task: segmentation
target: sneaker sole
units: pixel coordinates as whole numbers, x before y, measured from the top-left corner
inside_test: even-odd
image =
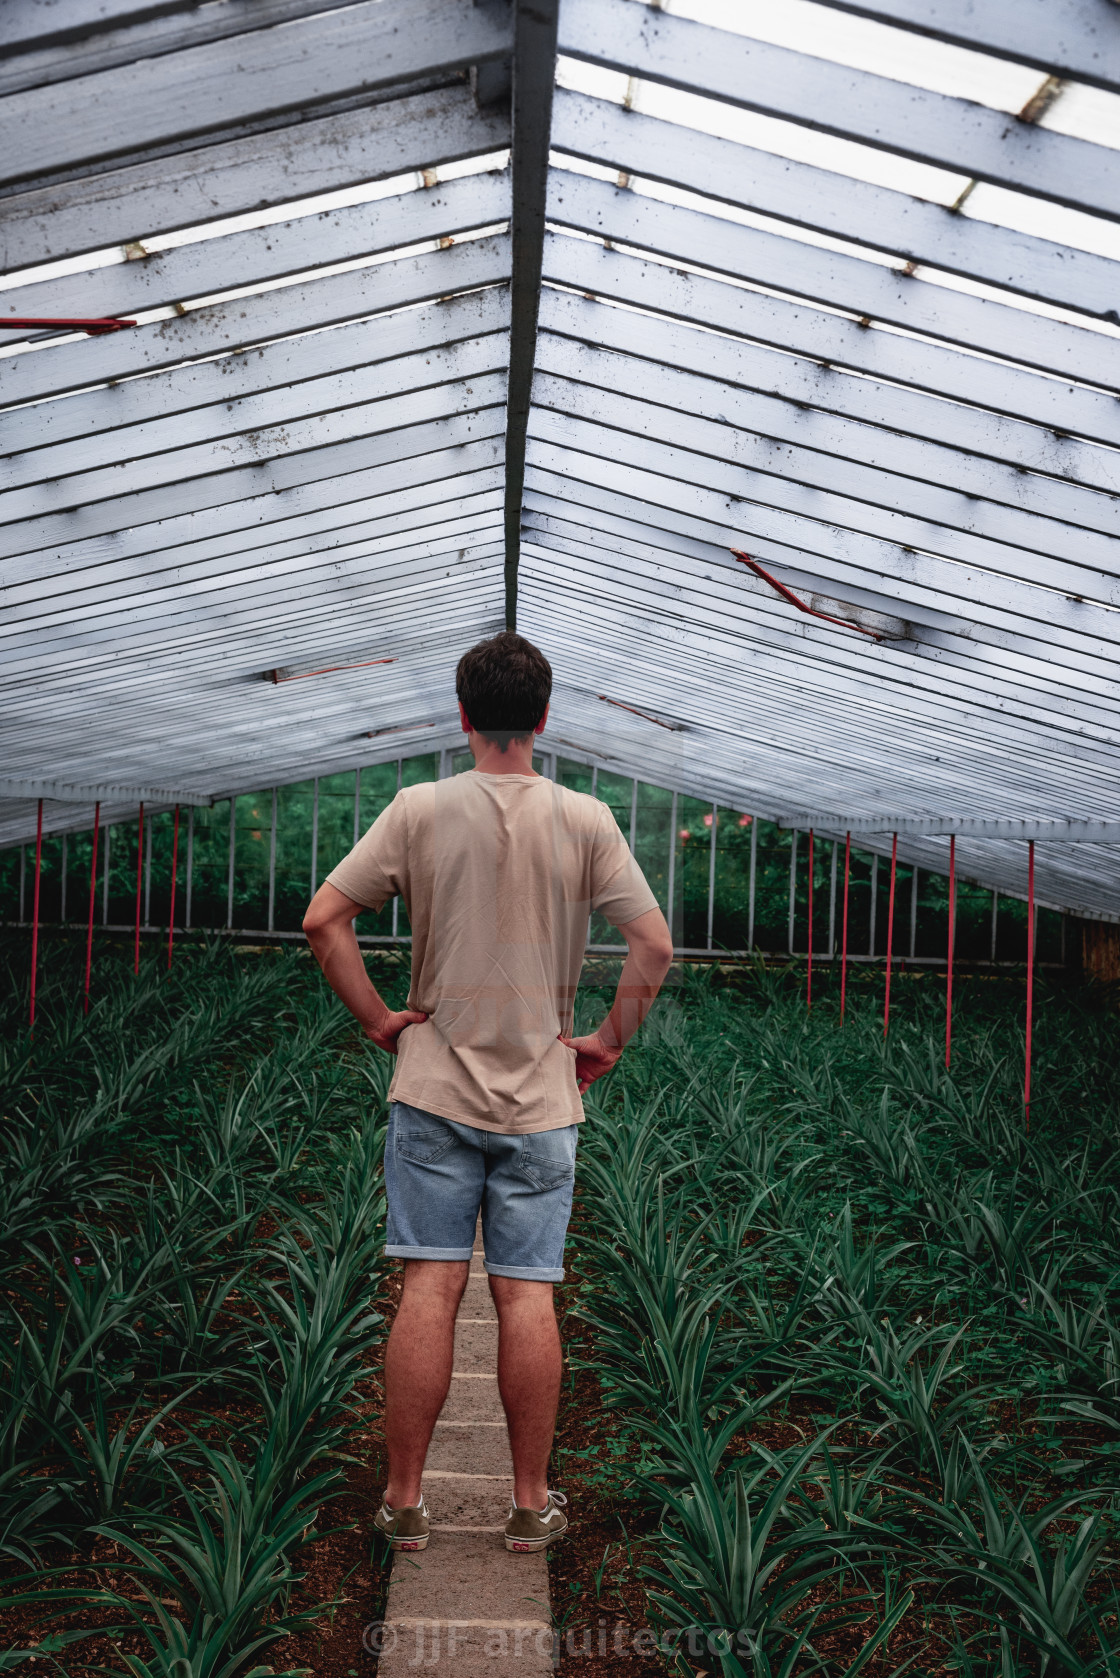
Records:
[[[391,1550],[413,1552],[424,1550],[429,1544],[429,1535],[404,1538],[393,1538],[382,1528],[377,1528],[382,1537],[389,1538]]]
[[[537,1539],[526,1539],[505,1537],[505,1548],[511,1553],[530,1553],[539,1551],[566,1535],[568,1529],[566,1525],[563,1529],[548,1534]]]

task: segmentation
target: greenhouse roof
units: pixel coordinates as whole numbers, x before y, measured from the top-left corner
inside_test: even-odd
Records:
[[[1000,891],[1025,892],[1026,838],[1037,837],[1040,902],[1120,920],[1117,494],[1120,484],[1120,5],[1107,0],[571,0],[146,0],[7,0],[0,63],[0,318],[104,325],[7,329],[0,344],[3,764],[0,844],[33,835],[39,797],[55,830],[154,804],[192,803],[454,742],[453,659],[469,643],[511,622],[547,650],[557,681],[548,739],[557,750],[833,837],[846,831],[935,869],[959,832],[962,868]]]

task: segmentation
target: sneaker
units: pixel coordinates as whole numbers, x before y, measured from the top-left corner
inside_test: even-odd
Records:
[[[505,1548],[512,1552],[531,1552],[540,1550],[565,1533],[568,1527],[568,1519],[561,1511],[561,1506],[566,1506],[568,1500],[563,1493],[548,1491],[545,1508],[540,1511],[527,1507],[519,1507],[511,1502],[510,1515],[505,1528]]]
[[[390,1539],[392,1550],[412,1552],[425,1550],[429,1541],[429,1516],[422,1496],[419,1505],[391,1508],[384,1499],[375,1519],[375,1528]]]

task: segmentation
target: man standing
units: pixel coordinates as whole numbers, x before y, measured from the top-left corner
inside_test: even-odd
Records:
[[[567,1529],[562,1498],[545,1484],[561,1382],[561,1352],[552,1285],[561,1279],[582,1093],[613,1066],[659,992],[673,955],[669,929],[607,806],[538,776],[532,767],[533,739],[546,727],[551,667],[534,645],[508,631],[470,649],[459,662],[456,681],[461,723],[475,761],[474,772],[402,790],[316,894],[302,924],[326,979],[376,1045],[399,1057],[391,1085],[385,1168],[388,1208],[386,1253],[405,1260],[403,1290],[385,1355],[385,1426],[390,1473],[377,1523],[397,1547],[425,1548],[430,1530],[420,1482],[429,1442],[451,1382],[455,1317],[467,1279],[477,1217],[481,1208],[486,1269],[499,1320],[498,1381],[510,1437],[515,1482],[505,1546],[519,1551],[541,1549]],[[406,1010],[390,1011],[367,976],[352,924],[362,907],[378,908],[398,892],[405,900],[412,930],[411,986]],[[572,1037],[574,1004],[591,909],[600,910],[623,935],[628,948],[611,1013],[591,1037]]]

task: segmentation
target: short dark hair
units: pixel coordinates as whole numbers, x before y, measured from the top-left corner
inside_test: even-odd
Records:
[[[531,642],[507,630],[470,648],[460,659],[456,674],[456,693],[473,728],[505,751],[511,739],[524,739],[532,733],[543,716],[551,695],[552,671],[547,659]]]

